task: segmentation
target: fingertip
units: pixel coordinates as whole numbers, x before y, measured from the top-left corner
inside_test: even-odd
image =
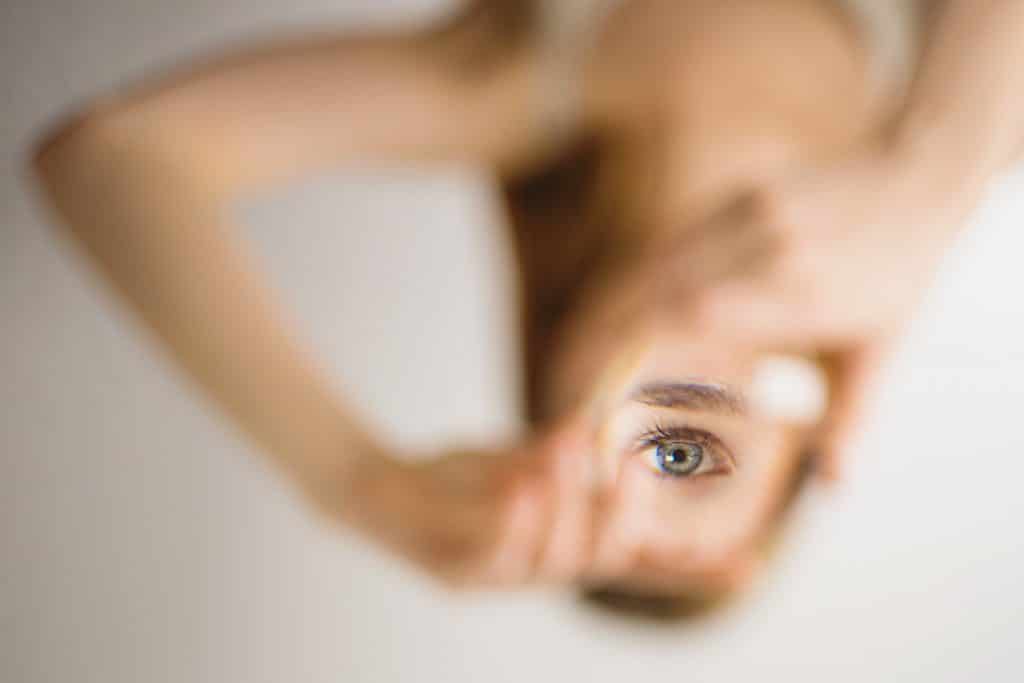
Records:
[[[815,478],[819,481],[830,486],[834,486],[840,482],[842,478],[842,459],[840,454],[836,448],[821,448],[815,450],[808,456]]]
[[[820,475],[820,480],[830,486],[835,486],[841,483],[843,476],[841,467],[836,463],[828,461],[822,469]]]
[[[536,482],[517,482],[509,491],[506,506],[496,536],[494,552],[487,563],[489,567],[484,573],[491,575],[493,582],[501,585],[514,585],[526,582],[529,578],[532,568],[533,549],[540,534],[542,489]]]

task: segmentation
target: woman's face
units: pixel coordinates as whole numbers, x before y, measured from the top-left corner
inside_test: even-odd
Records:
[[[735,588],[750,576],[761,539],[796,474],[800,461],[803,430],[799,422],[773,414],[765,398],[765,363],[746,350],[706,342],[682,330],[663,328],[649,332],[630,347],[619,338],[618,355],[590,365],[594,372],[584,380],[598,387],[591,404],[597,416],[596,475],[606,494],[592,581],[635,592],[665,594],[717,593]],[[577,369],[572,381],[582,380]]]

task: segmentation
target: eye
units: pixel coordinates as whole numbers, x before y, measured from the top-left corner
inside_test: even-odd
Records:
[[[656,446],[654,452],[655,464],[661,472],[674,476],[689,476],[699,469],[705,458],[703,446],[693,443],[678,442],[680,443],[663,443]]]
[[[662,476],[677,478],[690,478],[713,474],[730,474],[734,468],[734,460],[720,441],[713,434],[687,428],[659,428],[644,436],[639,443],[647,465],[656,473]]]

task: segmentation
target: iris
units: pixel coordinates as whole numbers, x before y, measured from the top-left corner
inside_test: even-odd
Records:
[[[699,469],[704,459],[704,448],[696,443],[672,442],[657,445],[655,456],[656,464],[661,471],[669,475],[682,477],[691,475]]]

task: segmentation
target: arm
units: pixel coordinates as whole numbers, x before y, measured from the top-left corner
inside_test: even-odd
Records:
[[[521,59],[476,59],[477,34],[454,28],[405,36],[311,40],[250,51],[102,100],[42,141],[35,159],[36,171],[70,235],[162,341],[180,366],[281,466],[308,488],[337,504],[338,482],[347,482],[355,464],[381,448],[334,391],[326,375],[298,341],[234,235],[225,207],[239,194],[331,165],[365,158],[468,161],[490,164],[514,163],[530,145],[530,71]]]
[[[834,390],[818,447],[828,457],[824,470],[835,472],[839,453],[855,431],[867,394],[892,342],[914,312],[935,271],[992,178],[1024,149],[1024,3],[1014,0],[947,0],[935,4],[926,48],[914,82],[895,124],[842,158],[766,185],[724,209],[716,218],[689,230],[676,248],[663,251],[666,262],[651,272],[673,274],[675,287],[651,286],[649,298],[679,316],[680,303],[689,308],[706,334],[719,334],[772,349],[779,347],[823,353]]]
[[[918,163],[944,171],[952,189],[978,191],[997,173],[1020,156],[1024,146],[1024,4],[1015,0],[945,0],[935,6],[931,32],[920,70],[897,128],[896,146]]]

